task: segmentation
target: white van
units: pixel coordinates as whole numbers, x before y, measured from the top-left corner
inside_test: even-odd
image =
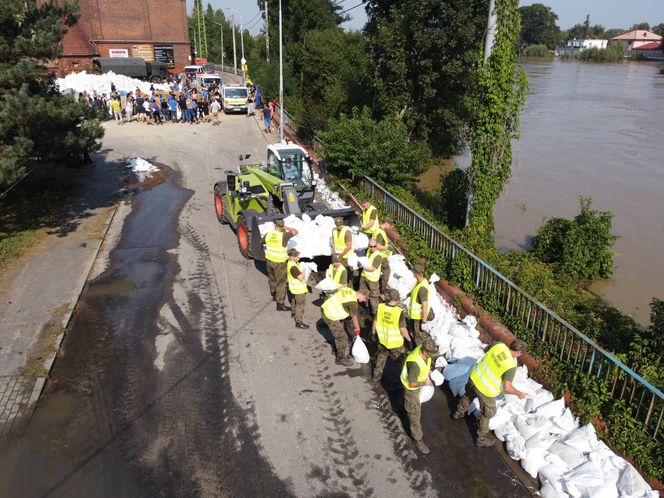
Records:
[[[206,73],[196,75],[196,82],[199,87],[203,88],[207,88],[215,83],[218,87],[221,87],[223,83],[222,78],[216,74]]]
[[[240,112],[247,113],[248,109],[248,89],[244,86],[223,86],[222,93],[223,109],[225,113],[234,112]]]

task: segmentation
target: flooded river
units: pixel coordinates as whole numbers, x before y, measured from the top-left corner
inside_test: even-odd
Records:
[[[578,196],[591,196],[595,208],[615,213],[613,231],[620,237],[615,246],[615,271],[613,280],[594,283],[591,290],[643,323],[649,323],[649,303],[652,297],[664,298],[664,157],[664,76],[657,73],[662,64],[631,62],[619,64],[593,64],[547,60],[523,63],[530,85],[526,105],[521,118],[521,139],[514,144],[514,161],[512,179],[495,207],[497,246],[510,249],[527,247],[531,237],[547,217],[574,217],[579,211]]]

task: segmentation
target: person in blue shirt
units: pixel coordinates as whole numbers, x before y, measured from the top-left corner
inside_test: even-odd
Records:
[[[178,101],[174,98],[173,94],[170,94],[168,98],[168,105],[171,113],[171,117],[172,121],[177,122],[178,122],[177,117]]]

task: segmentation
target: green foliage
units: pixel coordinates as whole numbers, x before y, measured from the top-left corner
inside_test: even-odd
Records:
[[[367,175],[384,184],[409,185],[424,166],[422,162],[423,154],[422,147],[409,141],[408,134],[403,123],[384,120],[377,122],[372,119],[367,107],[360,109],[355,108],[350,115],[342,114],[337,118],[329,119],[328,130],[319,134],[323,142],[322,153],[327,163],[327,167],[330,172],[348,178],[355,178]]]
[[[580,202],[580,213],[572,220],[557,218],[547,221],[544,226],[540,228],[534,240],[532,253],[543,262],[555,264],[558,272],[577,278],[589,279],[608,278],[613,274],[613,254],[611,250],[617,238],[611,232],[613,215],[608,212],[593,210],[591,199],[581,197]]]
[[[601,25],[585,26],[585,24],[576,24],[565,33],[566,34],[565,39],[604,39],[604,35],[605,31],[604,27]]]
[[[652,27],[651,30],[654,33],[660,36],[664,36],[664,23],[660,23]]]
[[[458,169],[454,169],[443,178],[439,189],[437,193],[437,208],[435,211],[441,221],[446,225],[454,229],[459,229],[464,228],[469,185],[468,176],[465,170]]]
[[[539,44],[541,45],[530,45],[525,48],[522,54],[527,57],[544,57],[549,54],[549,50],[546,45]]]
[[[423,0],[409,3],[406,9],[400,0],[369,0],[366,7],[368,18],[365,33],[368,39],[369,52],[375,69],[375,99],[373,110],[378,117],[403,120],[416,140],[426,141],[435,154],[445,154],[455,150],[458,145],[465,140],[465,130],[471,115],[471,93],[477,78],[475,68],[486,23],[486,2],[481,0]]]
[[[498,22],[495,44],[486,65],[478,64],[477,74],[478,80],[477,89],[474,101],[474,115],[472,123],[470,144],[472,155],[472,164],[469,170],[472,195],[469,232],[486,244],[492,245],[494,231],[493,208],[503,187],[510,177],[512,157],[511,141],[518,136],[520,112],[524,105],[527,86],[527,81],[524,70],[516,65],[517,56],[516,47],[520,29],[520,18],[517,0],[497,0],[495,6]]]
[[[562,60],[570,60],[570,59],[594,62],[621,62],[624,60],[626,51],[625,46],[621,43],[614,43],[603,49],[594,47],[585,49],[575,53],[567,53],[562,55]]]
[[[601,39],[605,39],[609,40],[614,37],[618,36],[626,32],[626,30],[621,28],[612,28],[605,31]]]
[[[647,22],[640,22],[642,23],[637,23],[632,25],[630,29],[627,31],[639,30],[650,31],[650,24]]]
[[[55,58],[60,51],[59,44],[67,26],[72,26],[76,21],[76,5],[66,2],[60,7],[47,3],[38,8],[33,2],[17,0],[7,0],[0,11],[0,25],[2,29],[0,37],[0,186],[6,186],[22,176],[26,171],[39,164],[72,163],[78,165],[83,161],[85,152],[96,150],[100,147],[98,140],[104,133],[97,119],[85,120],[92,115],[86,106],[75,101],[70,97],[60,95],[45,65],[47,61]]]
[[[520,38],[520,45],[543,45],[549,49],[553,49],[562,41],[560,28],[556,24],[558,17],[551,8],[540,3],[536,3],[529,5],[520,7],[519,9],[521,16],[522,26]]]

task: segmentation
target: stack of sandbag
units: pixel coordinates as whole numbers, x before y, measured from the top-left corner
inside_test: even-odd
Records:
[[[85,71],[69,74],[62,78],[56,79],[56,84],[61,94],[67,90],[73,90],[81,93],[85,91],[90,95],[95,91],[100,95],[105,94],[110,97],[112,83],[118,91],[135,92],[138,87],[142,93],[151,94],[150,86],[152,86],[157,90],[169,91],[169,86],[166,84],[154,84],[149,82],[136,79],[123,75],[116,74],[111,71],[101,74],[89,74]]]
[[[325,204],[332,209],[338,209],[345,208],[349,207],[341,198],[337,192],[330,190],[325,181],[324,178],[316,173],[315,172],[313,176],[316,183],[316,190]]]

